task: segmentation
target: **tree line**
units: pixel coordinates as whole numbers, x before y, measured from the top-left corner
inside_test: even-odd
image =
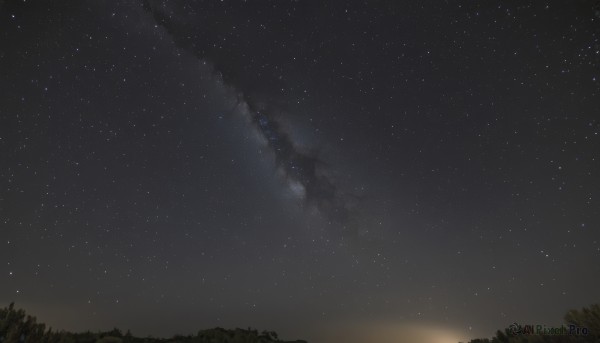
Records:
[[[503,331],[498,330],[495,336],[490,339],[486,338],[480,338],[472,340],[468,343],[600,343],[600,304],[593,304],[589,307],[584,307],[580,310],[569,310],[564,317],[565,324],[556,328],[549,328],[539,327],[535,325],[519,325],[517,322],[511,325]],[[546,334],[543,333],[546,328]]]
[[[277,333],[272,331],[265,331],[259,332],[252,328],[231,330],[220,328],[216,328],[200,331],[195,335],[176,335],[170,338],[136,337],[128,331],[124,333],[116,328],[110,331],[102,332],[88,332],[76,333],[65,331],[54,331],[43,323],[38,323],[36,317],[29,315],[22,309],[15,309],[13,302],[7,307],[0,309],[0,343],[308,343],[302,340],[292,341],[285,341],[279,340]]]

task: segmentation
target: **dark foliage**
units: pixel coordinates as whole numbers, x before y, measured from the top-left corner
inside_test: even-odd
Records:
[[[487,338],[471,340],[469,343],[600,343],[600,304],[594,304],[587,308],[585,307],[581,310],[571,310],[567,312],[564,318],[565,322],[564,326],[567,332],[563,334],[550,335],[534,334],[511,333],[509,329],[502,331],[498,330],[495,337],[488,339]],[[569,333],[570,325],[573,325],[580,330],[577,332]]]
[[[250,329],[240,329],[230,330],[219,328],[199,331],[196,335],[177,335],[168,339],[147,337],[145,338],[135,337],[128,331],[124,334],[118,328],[105,332],[93,332],[73,333],[64,331],[56,332],[46,328],[45,324],[37,323],[36,318],[26,314],[24,310],[15,308],[12,302],[7,308],[0,309],[0,343],[306,343],[306,341],[281,341],[275,332],[264,331],[260,333],[256,330]]]

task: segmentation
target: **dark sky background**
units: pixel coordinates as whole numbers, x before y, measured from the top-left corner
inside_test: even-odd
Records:
[[[169,336],[217,326],[276,330],[283,339],[306,339],[313,343],[346,342],[445,343],[490,335],[514,322],[560,325],[564,311],[598,302],[600,295],[600,12],[595,1],[334,1],[118,1],[2,1],[0,9],[0,304],[16,303],[55,328],[72,330],[129,329],[136,335]]]

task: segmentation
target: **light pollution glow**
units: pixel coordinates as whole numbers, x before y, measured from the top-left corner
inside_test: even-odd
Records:
[[[421,323],[405,322],[401,323],[392,321],[375,321],[364,323],[352,322],[342,323],[327,329],[318,343],[335,343],[339,342],[350,343],[452,343],[465,342],[470,340],[469,335],[456,329],[452,329],[444,325],[431,323]]]

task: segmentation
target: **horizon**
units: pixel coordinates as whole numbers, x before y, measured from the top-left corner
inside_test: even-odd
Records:
[[[242,330],[243,332],[268,333],[270,337],[277,338],[286,342],[311,342],[315,343],[334,342],[358,343],[375,341],[381,343],[429,343],[470,342],[475,339],[472,331],[468,334],[458,332],[447,324],[426,323],[422,321],[390,320],[379,321],[373,320],[366,320],[339,322],[333,325],[323,326],[316,340],[296,337],[283,337],[276,332],[264,328],[238,327],[223,328],[218,326],[211,328],[198,328],[189,332],[179,332],[164,334],[158,334],[147,331],[143,334],[115,325],[110,325],[103,327],[74,329],[51,325],[52,321],[45,321],[43,316],[39,317],[34,313],[26,311],[25,315],[34,317],[33,323],[45,325],[46,331],[55,333],[68,332],[74,334],[95,333],[118,337],[151,338],[168,340],[180,337],[193,337],[201,333],[216,329],[228,331]],[[571,316],[569,320],[565,320],[561,323],[552,325],[528,322],[514,322],[503,328],[498,328],[497,332],[505,332],[509,336],[521,334],[527,336],[547,335],[547,339],[555,335],[564,336],[586,336],[591,335],[598,336],[595,331],[600,324],[592,313],[587,321]],[[590,313],[597,312],[600,308],[600,304],[593,304],[589,309],[584,308],[581,313]],[[476,336],[477,339],[494,337],[490,334]],[[515,325],[519,326],[518,333],[514,333]],[[74,321],[62,318],[71,325]],[[17,305],[15,310],[26,310]],[[302,332],[306,335],[310,338],[310,333]]]

